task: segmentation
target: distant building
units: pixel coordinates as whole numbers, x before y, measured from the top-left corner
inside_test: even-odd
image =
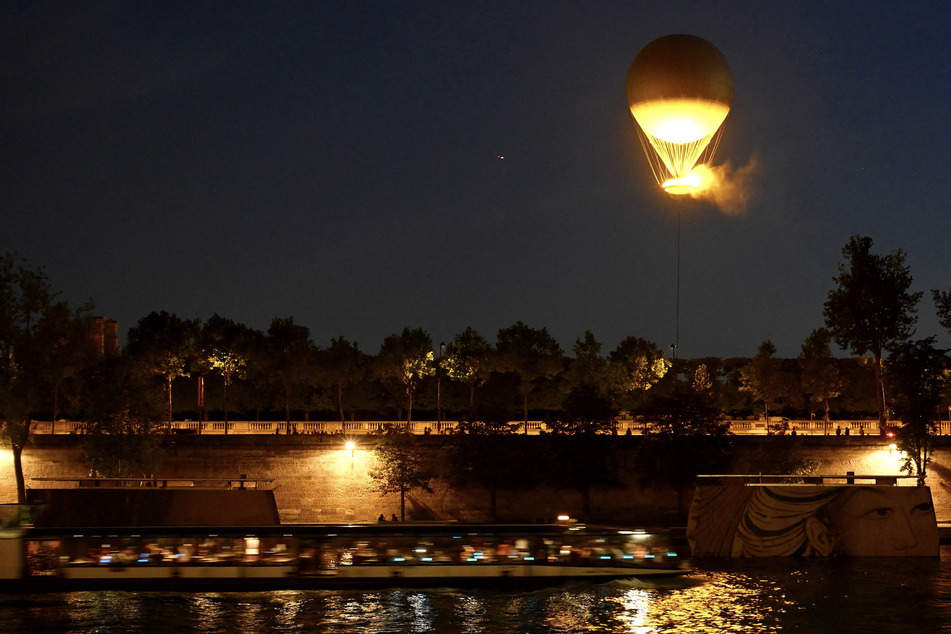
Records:
[[[114,355],[119,353],[118,333],[118,320],[108,320],[103,317],[89,317],[87,321],[89,335],[95,346],[97,351],[100,356],[109,355]]]

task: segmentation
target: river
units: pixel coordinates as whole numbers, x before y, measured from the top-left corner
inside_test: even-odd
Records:
[[[649,582],[631,580],[579,585],[529,592],[441,589],[422,590],[244,592],[240,593],[88,592],[38,595],[0,595],[0,632],[123,633],[150,632],[186,634],[192,632],[401,632],[478,633],[607,632],[612,633],[689,632],[935,632],[951,630],[951,547],[942,547],[941,559],[835,560],[747,560],[695,562],[695,569],[683,578]]]

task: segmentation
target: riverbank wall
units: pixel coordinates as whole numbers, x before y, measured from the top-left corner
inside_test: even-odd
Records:
[[[157,480],[270,479],[282,523],[304,523],[374,521],[380,515],[400,515],[399,495],[376,492],[369,472],[377,465],[369,437],[352,449],[347,449],[339,437],[299,436],[172,437],[166,448],[166,456]],[[591,492],[591,520],[629,524],[669,524],[677,521],[677,494],[673,490],[640,486],[632,468],[638,438],[617,438],[625,445],[621,452],[621,486]],[[798,451],[816,462],[818,475],[899,475],[902,454],[878,437],[816,437],[803,437]],[[22,454],[27,488],[60,488],[78,486],[77,479],[90,476],[90,468],[79,449],[77,436],[37,436]],[[406,519],[428,520],[489,521],[489,494],[479,486],[451,486],[446,478],[437,478],[431,483],[432,493],[414,490],[406,496]],[[541,487],[528,491],[500,491],[496,502],[499,521],[552,521],[559,513],[581,517],[583,502],[579,492]],[[927,484],[931,487],[939,522],[951,522],[951,443],[935,448]],[[11,453],[0,449],[0,503],[16,502],[16,490]],[[420,438],[432,458],[434,471],[445,474],[445,437],[435,436]],[[738,454],[755,450],[762,437],[737,437],[733,441]],[[913,485],[914,479],[901,480],[903,485]]]

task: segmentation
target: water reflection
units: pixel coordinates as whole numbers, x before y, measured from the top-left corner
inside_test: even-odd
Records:
[[[56,595],[0,595],[0,632],[47,631],[87,633],[170,632],[177,634],[245,631],[268,632],[462,632],[476,634],[503,632],[618,632],[640,634],[659,632],[876,632],[941,631],[951,620],[951,556],[941,560],[819,561],[751,561],[704,563],[685,578],[662,582],[623,581],[517,593],[489,590],[391,590],[375,592],[298,591],[247,593],[173,593],[81,592]]]
[[[291,632],[298,622],[302,610],[307,603],[306,594],[301,592],[286,591],[270,593],[270,603],[273,607],[276,613],[274,618],[276,627]]]
[[[610,631],[639,632],[651,632],[675,630],[679,632],[771,632],[781,630],[777,613],[786,602],[783,589],[768,580],[752,579],[740,573],[721,572],[707,575],[693,575],[683,587],[678,589],[653,589],[634,587],[609,598],[619,609],[607,611],[608,621],[604,626]]]
[[[420,592],[416,592],[409,596],[407,601],[412,610],[412,631],[417,632],[431,632],[435,631],[433,625],[435,617],[435,612],[432,607],[430,599],[427,594]]]
[[[312,616],[315,610],[318,616],[318,622],[322,623],[327,627],[327,631],[355,631],[368,623],[379,622],[386,622],[392,619],[392,612],[387,611],[383,604],[380,593],[367,593],[363,594],[345,593],[320,593],[313,601],[314,605],[308,605],[308,616]]]
[[[484,631],[486,616],[486,603],[475,596],[462,594],[464,595],[458,595],[454,608],[454,616],[463,626],[459,631],[466,634],[472,634]]]

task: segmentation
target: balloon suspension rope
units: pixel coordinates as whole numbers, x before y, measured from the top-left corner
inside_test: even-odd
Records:
[[[676,302],[675,327],[675,341],[673,347],[673,358],[677,359],[679,344],[679,324],[680,302],[680,244],[681,222],[681,213],[678,207],[677,218],[677,265]]]

